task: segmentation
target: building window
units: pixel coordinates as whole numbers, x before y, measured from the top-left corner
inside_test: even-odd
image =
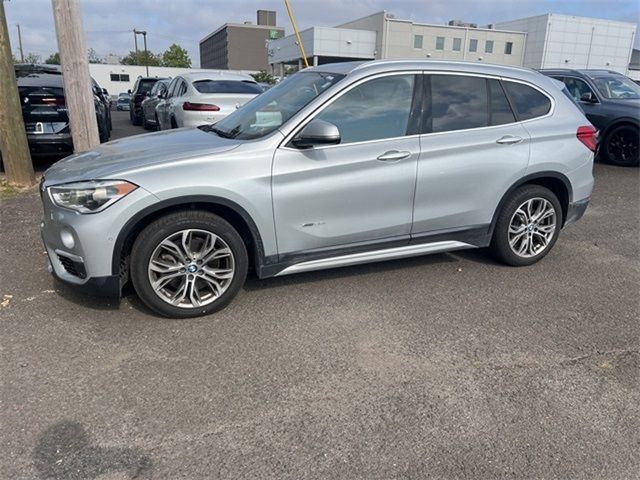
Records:
[[[414,48],[418,49],[422,49],[423,47],[423,36],[421,35],[414,35]]]
[[[506,42],[505,47],[504,53],[507,55],[511,55],[512,53],[513,42]]]
[[[470,39],[469,48],[469,52],[477,52],[478,42],[478,40],[476,39]]]
[[[453,51],[460,51],[461,49],[461,43],[462,39],[460,38],[454,38],[453,41]]]
[[[444,50],[445,37],[436,37],[436,50]]]
[[[113,82],[129,82],[129,75],[127,74],[115,74],[111,73],[110,76],[110,80]]]
[[[487,40],[485,43],[485,53],[493,53],[494,40]]]

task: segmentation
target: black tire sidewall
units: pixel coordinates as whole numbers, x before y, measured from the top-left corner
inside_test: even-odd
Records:
[[[220,217],[206,211],[184,211],[170,214],[153,222],[142,231],[134,243],[130,259],[131,280],[138,295],[147,306],[160,315],[172,318],[189,318],[211,314],[227,306],[243,285],[246,278],[248,267],[248,257],[245,245],[241,237],[230,224]],[[200,308],[188,309],[176,307],[159,298],[152,288],[148,276],[148,263],[153,252],[159,243],[171,234],[186,229],[200,229],[210,231],[224,240],[234,254],[235,272],[233,280],[222,296],[210,304]]]
[[[495,227],[490,248],[496,257],[501,261],[509,265],[516,266],[526,266],[531,265],[537,262],[547,255],[552,249],[558,238],[564,219],[561,205],[555,194],[550,190],[545,187],[537,185],[526,185],[514,191],[509,197],[500,211]],[[511,249],[508,239],[508,231],[511,219],[517,208],[529,199],[537,197],[543,198],[549,201],[553,206],[556,212],[556,229],[553,236],[546,249],[534,257],[526,258],[520,257]]]
[[[601,154],[606,162],[617,166],[638,167],[640,160],[640,152],[636,159],[628,162],[621,162],[616,159],[611,157],[608,155],[609,143],[612,137],[617,133],[622,130],[629,130],[638,136],[640,130],[632,125],[621,125],[616,127],[615,127],[610,131],[607,134],[603,142]]]

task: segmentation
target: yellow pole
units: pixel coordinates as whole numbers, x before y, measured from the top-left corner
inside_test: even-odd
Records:
[[[303,43],[301,38],[294,18],[293,13],[288,0],[284,0],[285,5],[292,25],[294,32],[296,36],[300,51],[306,68],[310,67],[309,66]]]

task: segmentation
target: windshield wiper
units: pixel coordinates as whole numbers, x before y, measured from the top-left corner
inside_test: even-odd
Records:
[[[207,125],[208,126],[199,127],[203,130],[210,132],[212,132],[223,138],[232,138],[234,137],[227,132],[220,129],[212,125],[211,126]]]

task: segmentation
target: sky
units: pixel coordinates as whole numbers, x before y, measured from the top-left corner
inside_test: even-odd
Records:
[[[81,0],[81,4],[87,48],[93,48],[99,56],[103,57],[110,53],[122,56],[134,49],[133,29],[146,30],[149,49],[156,53],[164,51],[171,43],[178,43],[189,51],[193,67],[199,66],[199,41],[224,23],[256,22],[256,9],[276,10],[278,25],[284,27],[287,34],[293,32],[282,0]],[[290,0],[299,28],[303,29],[313,26],[333,26],[383,10],[392,13],[398,18],[427,23],[444,24],[453,18],[482,25],[546,13],[559,13],[640,23],[640,0]],[[13,53],[18,56],[18,43],[16,23],[21,25],[24,53],[32,52],[41,56],[43,60],[57,50],[55,31],[50,0],[7,0],[5,6]],[[635,46],[640,49],[640,35],[636,35]]]

